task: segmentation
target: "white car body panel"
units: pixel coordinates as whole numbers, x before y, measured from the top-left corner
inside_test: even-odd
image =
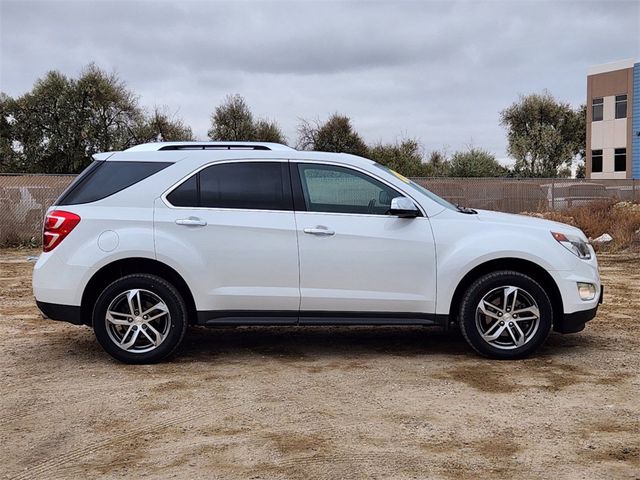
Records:
[[[429,313],[434,311],[436,287],[435,266],[435,252],[429,219],[424,218],[406,219],[376,215],[363,215],[310,212],[297,212],[300,266],[301,311],[386,312],[406,312]],[[320,236],[304,233],[304,228],[324,227],[336,233],[330,236]]]
[[[190,208],[170,208],[158,198],[155,211],[155,245],[158,260],[167,264],[185,276],[185,281],[191,286],[198,311],[225,310],[297,310],[300,302],[296,230],[294,212],[226,209]],[[176,225],[176,219],[196,217],[208,222],[206,226],[192,226]]]
[[[584,282],[596,284],[599,292],[600,283],[595,252],[590,260],[581,260],[561,246],[551,235],[551,230],[585,237],[579,229],[559,223],[530,217],[479,210],[477,215],[463,215],[447,210],[431,219],[438,255],[438,287],[437,314],[448,314],[456,287],[465,276],[475,268],[489,261],[510,258],[526,260],[542,267],[555,279],[562,294],[565,314],[592,308],[597,305],[598,297],[588,303],[579,299],[576,282]],[[566,286],[567,278],[574,279]]]

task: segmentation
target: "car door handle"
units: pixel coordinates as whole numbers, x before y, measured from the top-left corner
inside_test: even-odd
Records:
[[[303,231],[304,233],[309,234],[321,236],[331,236],[335,234],[335,232],[331,230],[328,229],[328,227],[319,225],[318,226],[311,228],[304,228]]]
[[[195,217],[189,217],[187,218],[174,220],[177,225],[192,226],[206,226],[207,222],[205,220]]]

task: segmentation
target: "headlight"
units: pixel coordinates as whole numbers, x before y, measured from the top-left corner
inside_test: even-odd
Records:
[[[588,245],[585,241],[580,238],[576,236],[555,232],[551,232],[552,236],[562,245],[577,256],[582,259],[591,259],[591,253]]]

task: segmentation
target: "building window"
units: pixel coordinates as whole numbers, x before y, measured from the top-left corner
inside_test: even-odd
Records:
[[[614,171],[618,172],[622,171],[626,171],[626,148],[616,148],[614,155]]]
[[[592,121],[599,121],[603,120],[603,107],[604,103],[602,97],[598,97],[600,98],[593,98],[592,101]]]
[[[627,118],[627,94],[623,95],[616,95],[615,100],[615,119]]]
[[[592,161],[592,173],[598,173],[602,172],[603,164],[603,150],[599,149],[600,150],[593,150],[591,151]]]

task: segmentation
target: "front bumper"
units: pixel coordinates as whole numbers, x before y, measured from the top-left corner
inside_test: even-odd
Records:
[[[598,307],[603,301],[604,288],[601,284],[600,289],[600,293],[597,305],[593,308],[586,310],[577,311],[572,313],[564,313],[562,319],[557,319],[554,323],[554,331],[565,334],[581,332],[585,328],[585,324],[596,316]]]
[[[564,317],[555,321],[554,324],[554,331],[565,334],[581,332],[585,328],[585,324],[596,316],[598,306],[595,308],[562,315]]]

